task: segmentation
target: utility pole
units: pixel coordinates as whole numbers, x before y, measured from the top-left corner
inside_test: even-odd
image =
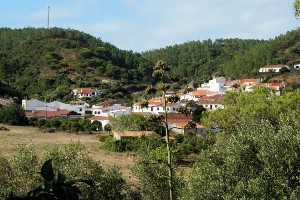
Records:
[[[48,4],[48,12],[47,25],[48,30],[49,28],[49,19],[50,13],[49,15],[50,11],[50,6]]]

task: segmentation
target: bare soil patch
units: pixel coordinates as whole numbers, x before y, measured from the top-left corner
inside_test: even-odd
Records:
[[[107,152],[99,148],[101,144],[97,137],[100,134],[79,134],[63,132],[48,133],[44,133],[36,127],[20,126],[9,126],[0,124],[0,125],[9,129],[9,131],[0,131],[0,153],[8,159],[16,152],[18,145],[22,144],[27,145],[31,145],[35,148],[36,152],[42,155],[48,150],[55,148],[60,148],[72,142],[79,142],[85,146],[89,152],[89,155],[95,160],[100,161],[104,168],[109,168],[113,166],[117,166],[122,173],[124,178],[130,181],[135,181],[132,180],[131,169],[133,165],[133,156],[123,153],[117,153]]]

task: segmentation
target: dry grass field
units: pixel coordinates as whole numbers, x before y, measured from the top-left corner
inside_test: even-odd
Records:
[[[113,153],[102,150],[98,147],[102,144],[97,138],[98,134],[73,134],[64,132],[48,133],[43,133],[36,127],[9,126],[0,124],[0,126],[6,127],[10,129],[9,131],[0,131],[0,153],[4,156],[9,159],[13,155],[17,148],[19,144],[29,145],[33,146],[36,151],[41,155],[48,150],[55,148],[59,148],[63,146],[72,142],[79,142],[85,146],[89,152],[90,155],[93,159],[101,162],[104,168],[108,168],[114,166],[118,166],[124,177],[124,178],[130,181],[131,177],[131,172],[130,170],[133,164],[133,157],[127,154],[121,153]]]

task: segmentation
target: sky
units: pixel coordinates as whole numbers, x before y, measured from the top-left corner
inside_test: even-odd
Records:
[[[50,7],[50,27],[56,27],[76,29],[90,34],[95,37],[100,38],[102,41],[111,43],[121,49],[139,52],[161,48],[190,41],[201,41],[209,39],[228,38],[257,39],[270,39],[295,29],[300,25],[300,21],[296,20],[293,14],[293,0],[0,0],[0,27],[18,28],[29,27],[47,27],[48,4]]]

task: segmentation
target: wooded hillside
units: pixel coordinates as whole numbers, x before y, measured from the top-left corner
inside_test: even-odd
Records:
[[[0,80],[1,96],[14,96],[36,98],[42,98],[65,100],[69,100],[70,89],[76,87],[89,87],[101,89],[102,94],[112,97],[123,97],[137,91],[143,90],[149,83],[153,82],[152,69],[156,60],[165,60],[171,67],[171,73],[181,77],[176,88],[180,89],[192,81],[197,82],[203,82],[211,79],[213,75],[234,78],[254,77],[258,75],[258,70],[262,65],[285,63],[294,64],[299,59],[300,51],[300,30],[294,30],[270,40],[219,39],[215,40],[193,41],[141,53],[136,53],[119,49],[110,43],[104,42],[100,39],[79,31],[70,29],[54,28],[47,29],[43,28],[26,28],[20,29],[0,28]]]

